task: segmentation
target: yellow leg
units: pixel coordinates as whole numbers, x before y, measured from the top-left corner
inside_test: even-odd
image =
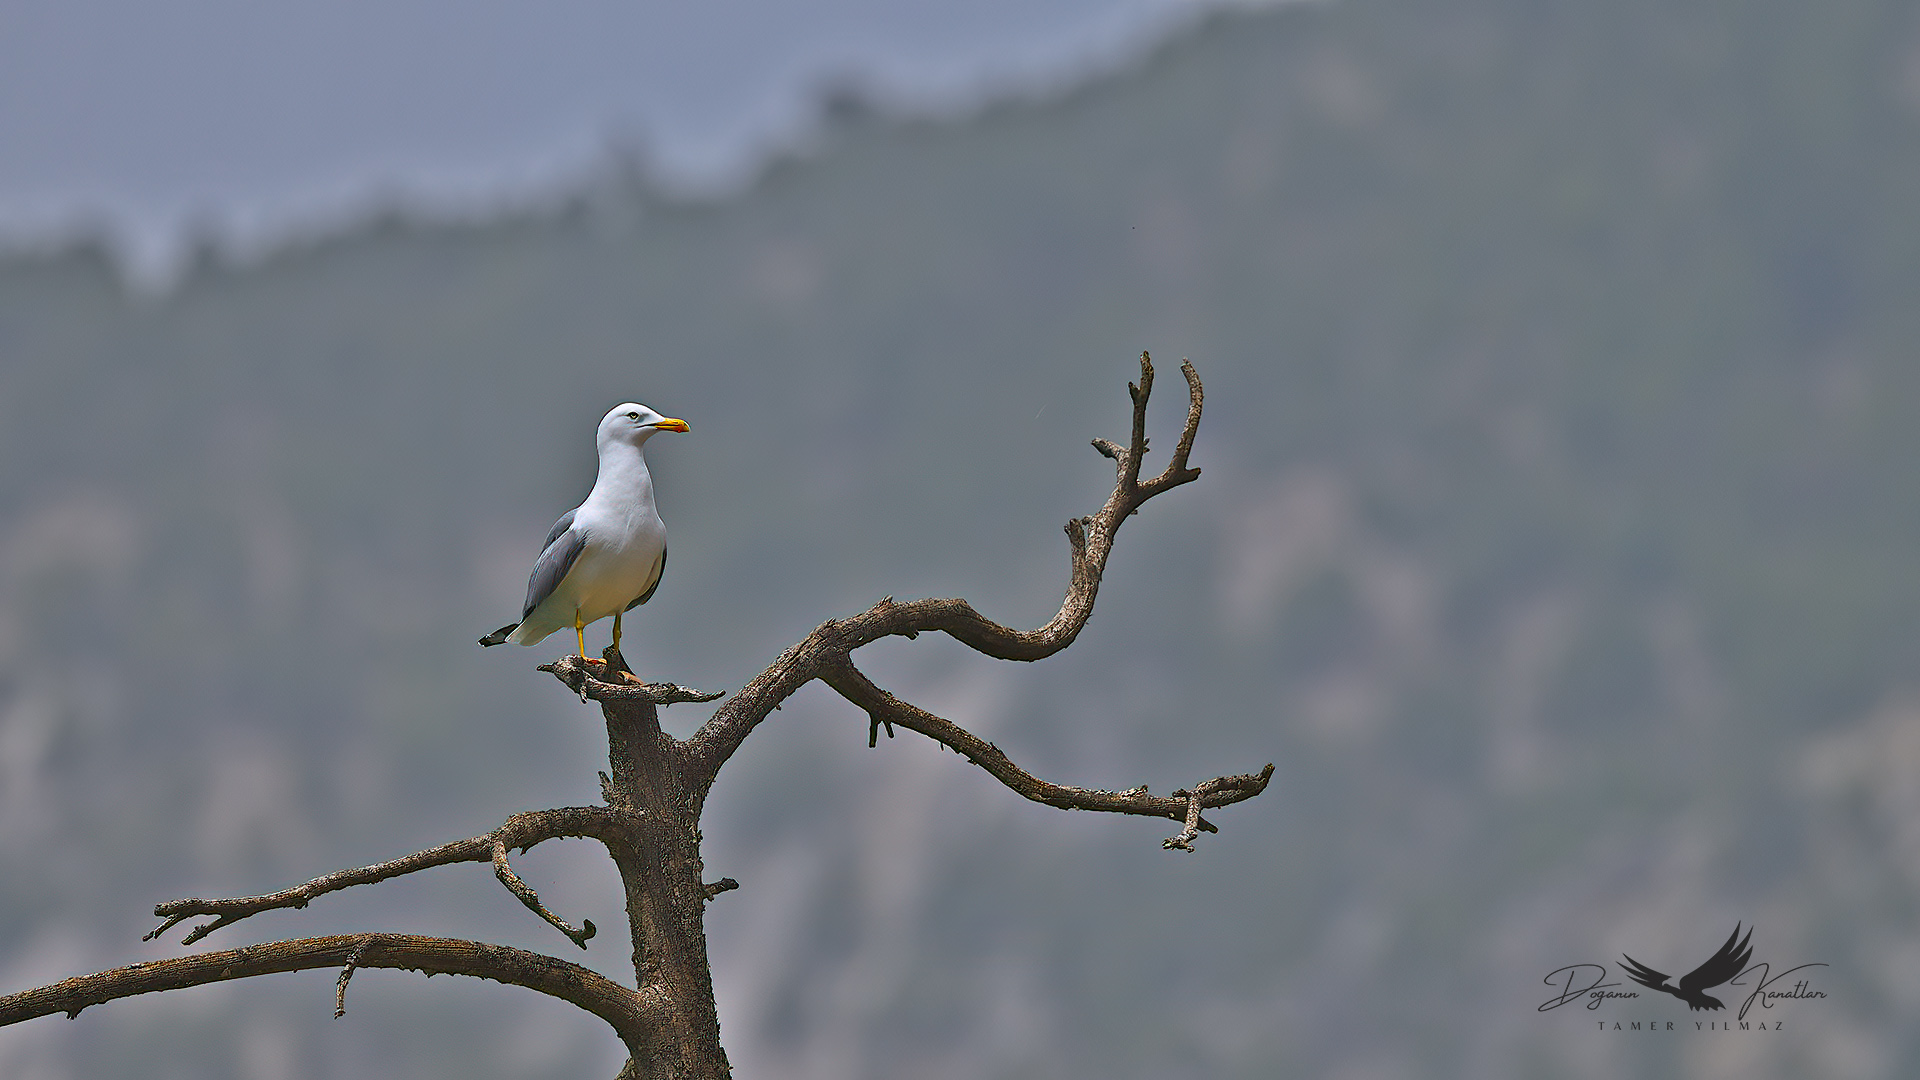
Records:
[[[615,653],[618,653],[621,640],[621,613],[615,612],[612,633],[612,642]]]
[[[580,618],[578,611],[576,610],[575,627],[579,645],[579,655],[585,660],[584,631],[584,624]]]

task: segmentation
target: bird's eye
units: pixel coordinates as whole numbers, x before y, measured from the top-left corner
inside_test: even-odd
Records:
[[[640,414],[636,412],[629,412],[627,415],[629,419],[636,421],[640,420]]]

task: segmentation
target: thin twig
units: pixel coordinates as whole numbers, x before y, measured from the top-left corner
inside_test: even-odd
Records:
[[[365,953],[368,943],[368,939],[363,939],[346,957],[337,980],[335,1019],[342,1019],[346,1013],[345,996],[351,976]]]
[[[1190,853],[1194,851],[1193,843],[1200,831],[1202,822],[1201,813],[1201,796],[1193,793],[1175,792],[1176,795],[1187,794],[1187,808],[1183,831],[1175,836],[1163,841],[1163,848],[1182,850]]]
[[[591,920],[583,920],[582,926],[577,928],[556,916],[543,905],[534,890],[525,884],[512,869],[508,861],[506,842],[496,838],[492,844],[491,859],[497,879],[525,906],[560,931],[583,950],[597,931]]]

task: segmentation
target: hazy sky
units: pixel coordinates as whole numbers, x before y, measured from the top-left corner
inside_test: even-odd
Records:
[[[0,238],[20,239],[104,224],[151,260],[188,224],[244,241],[269,235],[288,222],[328,221],[380,192],[472,202],[579,175],[614,142],[643,148],[659,169],[684,182],[738,177],[759,151],[801,127],[823,79],[850,76],[923,108],[965,102],[986,88],[1044,85],[1121,57],[1211,0],[816,0],[807,4],[749,0],[661,3],[650,0],[565,0],[540,4],[494,0],[337,0],[303,4],[270,0],[0,0]]]

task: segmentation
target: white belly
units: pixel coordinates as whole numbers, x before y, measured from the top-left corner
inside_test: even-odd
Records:
[[[556,589],[536,607],[507,639],[515,644],[532,645],[559,629],[584,625],[619,613],[655,585],[661,572],[665,546],[665,528],[655,515],[624,542],[606,540],[590,531],[584,548]]]

